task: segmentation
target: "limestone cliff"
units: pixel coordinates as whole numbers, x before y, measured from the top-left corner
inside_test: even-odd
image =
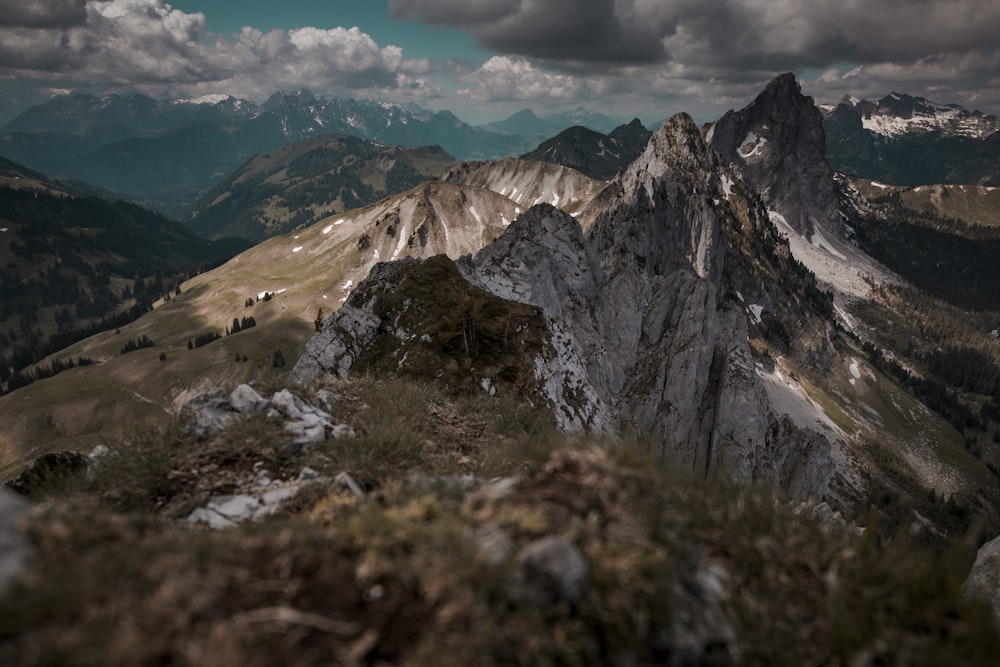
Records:
[[[760,192],[770,208],[781,214],[795,231],[808,237],[819,227],[824,231],[839,233],[842,226],[832,171],[825,157],[825,138],[822,115],[810,98],[803,95],[793,74],[787,73],[776,78],[745,109],[728,112],[709,128],[707,138],[710,146],[726,160],[740,169],[746,182]]]
[[[420,354],[424,374],[440,374],[452,384],[477,385],[486,390],[510,388],[548,404],[561,426],[632,435],[655,444],[663,458],[703,475],[719,469],[744,482],[772,481],[796,496],[825,493],[832,470],[829,443],[822,435],[796,427],[771,408],[758,368],[767,359],[751,352],[750,339],[760,340],[761,347],[789,345],[804,321],[816,318],[808,272],[791,259],[787,244],[777,234],[760,199],[707,146],[690,117],[680,113],[654,135],[642,156],[619,176],[599,198],[602,205],[587,236],[573,218],[549,205],[534,206],[517,219],[496,242],[457,263],[464,280],[443,259],[378,267],[314,339],[293,373],[298,382],[308,382],[323,372],[348,373],[378,354],[405,369]],[[469,313],[475,311],[477,331],[490,329],[487,359],[470,349]],[[433,262],[439,276],[415,286],[412,278]],[[425,298],[432,284],[435,297]],[[462,320],[462,327],[443,324]]]

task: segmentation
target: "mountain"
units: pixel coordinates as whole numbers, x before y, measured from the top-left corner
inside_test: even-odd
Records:
[[[964,109],[956,104],[944,105],[921,98],[893,92],[877,102],[847,96],[837,105],[823,108],[829,160],[835,169],[852,175],[900,185],[967,184],[1000,185],[1000,118]]]
[[[918,192],[833,174],[824,155],[822,117],[787,74],[774,80],[751,104],[702,129],[680,113],[657,130],[636,159],[604,184],[558,165],[518,160],[456,165],[438,180],[263,242],[211,271],[192,277],[138,320],[80,341],[47,360],[49,376],[0,397],[0,479],[0,542],[7,546],[0,570],[0,660],[10,665],[194,662],[206,664],[741,664],[907,663],[992,665],[1000,643],[996,553],[1000,523],[1000,315],[994,304],[958,305],[995,284],[996,226],[973,221],[989,207],[989,190],[938,189]],[[25,169],[0,165],[20,189],[14,212],[67,203]],[[945,209],[971,216],[965,221],[940,217]],[[954,208],[933,202],[962,195]],[[91,230],[71,228],[82,244]]]
[[[455,160],[438,147],[404,148],[380,144],[342,135],[325,135],[312,139],[298,142],[257,155],[205,194],[195,206],[186,223],[199,234],[210,238],[241,237],[255,242],[311,224],[322,218],[366,205],[439,177]]]
[[[262,105],[221,95],[185,100],[159,101],[139,94],[96,96],[79,94],[60,97],[23,113],[0,129],[0,155],[60,178],[85,181],[103,189],[122,193],[173,215],[179,214],[225,176],[255,154],[276,149],[291,143],[334,133],[411,147],[437,145],[460,159],[480,159],[502,157],[525,150],[525,138],[508,136],[473,127],[446,111],[432,113],[414,105],[399,106],[387,103],[320,97],[304,90],[293,93],[275,93]]]
[[[545,162],[535,162],[511,158],[499,161],[459,163],[453,166],[441,177],[441,181],[484,188],[509,198],[525,210],[543,201],[557,207],[572,215],[580,214],[606,184],[567,167]]]
[[[761,193],[771,210],[777,212],[800,234],[812,237],[816,232],[837,233],[840,228],[839,203],[833,181],[833,173],[825,158],[825,143],[820,114],[810,98],[803,96],[793,74],[784,74],[773,81],[746,107],[739,111],[729,111],[708,128],[706,140],[725,160],[737,165],[747,182]]]
[[[85,358],[95,361],[84,373],[61,373],[0,397],[0,414],[4,415],[3,451],[27,457],[40,442],[80,448],[96,446],[111,430],[155,418],[204,383],[269,381],[286,373],[302,351],[317,318],[335,310],[377,262],[413,256],[429,257],[443,252],[454,258],[474,252],[496,238],[517,215],[515,202],[483,188],[431,181],[375,204],[327,218],[310,227],[270,239],[243,252],[218,268],[195,275],[177,285],[180,293],[156,302],[154,309],[137,320],[70,345],[43,361]],[[232,322],[253,316],[256,325],[216,341]],[[124,344],[145,338],[156,345],[122,355]],[[9,467],[13,460],[5,453],[0,469]],[[192,348],[188,342],[210,341]]]
[[[597,217],[586,236],[574,219],[544,203],[527,210],[496,242],[456,266],[446,259],[378,266],[309,344],[291,377],[305,384],[328,372],[343,378],[354,372],[426,373],[427,368],[456,369],[459,378],[445,370],[444,384],[458,388],[465,382],[499,392],[514,392],[549,406],[562,428],[614,433],[626,429],[642,441],[650,440],[664,459],[704,475],[719,469],[746,483],[768,480],[795,496],[824,495],[832,472],[829,443],[816,427],[801,428],[775,410],[762,374],[758,374],[748,340],[769,347],[784,336],[796,339],[826,307],[809,274],[794,264],[760,204],[707,147],[690,118],[679,114],[654,135],[644,153],[612,183],[616,202]],[[521,335],[507,338],[505,325]]]
[[[793,79],[778,77],[754,103],[718,122],[719,139],[677,115],[654,135],[639,157],[604,187],[562,166],[516,160],[455,165],[441,182],[433,182],[270,240],[181,285],[181,293],[116,333],[106,332],[65,349],[62,357],[99,359],[86,375],[61,373],[0,398],[0,410],[15,415],[4,433],[7,471],[22,465],[35,442],[84,447],[102,439],[113,414],[122,426],[162,417],[203,386],[284,382],[297,359],[295,378],[337,386],[337,376],[366,370],[373,383],[403,376],[451,396],[529,402],[562,427],[643,443],[658,457],[703,475],[718,471],[742,481],[762,481],[796,497],[820,493],[836,510],[857,518],[875,507],[888,526],[920,521],[927,539],[965,532],[974,514],[999,530],[1000,454],[991,441],[1000,431],[1000,404],[995,405],[1000,353],[988,332],[1000,326],[991,314],[960,311],[911,286],[901,274],[865,253],[867,238],[897,246],[884,257],[905,257],[911,235],[895,236],[885,210],[859,211],[834,180],[822,152],[822,120]],[[830,174],[830,183],[843,224],[828,225],[826,201],[810,188],[816,173]],[[766,137],[769,162],[758,164],[739,155],[749,133]],[[128,342],[146,336],[156,345],[121,355]],[[810,200],[779,209],[794,191]],[[724,158],[713,143],[736,152],[738,159]],[[812,227],[797,230],[795,210]],[[578,211],[576,220],[546,203]],[[319,326],[324,337],[307,344]]]
[[[581,106],[574,110],[558,114],[540,117],[528,108],[515,113],[506,119],[480,126],[484,130],[495,133],[510,135],[518,135],[528,137],[546,137],[572,126],[580,125],[596,131],[605,133],[613,131],[620,123],[602,114],[590,111]]]
[[[575,126],[542,143],[534,150],[521,156],[523,160],[545,161],[573,168],[595,179],[608,180],[633,161],[642,151],[651,135],[637,118],[628,124],[619,126],[606,135],[582,126]]]

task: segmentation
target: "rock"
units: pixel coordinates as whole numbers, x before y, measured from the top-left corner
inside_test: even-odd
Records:
[[[94,465],[110,453],[110,449],[105,445],[101,444],[94,447],[88,457],[90,464]]]
[[[262,414],[266,412],[270,403],[251,387],[246,384],[241,384],[232,391],[229,397],[229,401],[233,408],[238,412],[245,415]]]
[[[178,416],[182,430],[186,435],[201,440],[217,436],[241,417],[221,389],[213,388],[195,395],[181,407]]]
[[[705,565],[695,566],[693,572],[681,574],[675,585],[671,605],[671,624],[652,643],[656,650],[671,654],[670,664],[681,665],[713,665],[736,664],[740,662],[736,633],[725,611],[727,573],[720,564]]]
[[[91,462],[86,455],[73,451],[64,450],[44,454],[33,460],[27,469],[15,478],[6,483],[6,487],[15,492],[25,496],[35,496],[55,489],[73,480],[85,478]]]
[[[588,568],[586,561],[578,549],[560,536],[547,536],[531,543],[521,549],[517,555],[514,574],[509,586],[509,594],[515,601],[536,606],[544,606],[563,601],[573,604],[583,599]]]
[[[322,389],[317,392],[317,401],[320,407],[325,411],[330,412],[335,404],[341,400],[341,395],[337,393],[324,389]]]
[[[291,482],[267,479],[265,475],[259,476],[246,488],[244,493],[212,497],[205,507],[196,509],[186,518],[189,524],[205,524],[214,529],[231,528],[242,522],[262,519],[277,512],[284,502],[294,497],[310,484],[324,482],[323,478],[313,471],[315,475],[307,473],[305,468],[300,474],[298,480]]]
[[[333,439],[350,438],[356,437],[356,434],[354,430],[350,425],[344,424],[334,424],[330,430],[330,435]]]
[[[88,482],[93,481],[97,470],[101,463],[111,452],[110,448],[102,444],[96,446],[91,452],[88,457],[89,466],[86,472],[86,478]]]
[[[346,472],[341,472],[333,480],[332,488],[336,490],[344,490],[349,492],[361,500],[365,497],[365,493],[359,484]]]
[[[0,593],[5,592],[10,583],[25,570],[32,554],[33,549],[22,528],[22,524],[31,507],[30,503],[7,489],[0,487]]]
[[[354,431],[349,425],[333,424],[330,414],[321,409],[313,406],[286,389],[277,392],[267,401],[249,385],[243,384],[234,389],[227,397],[221,389],[212,389],[198,394],[182,406],[179,416],[183,431],[192,437],[203,439],[217,436],[237,420],[246,416],[261,414],[284,420],[283,430],[293,438],[292,442],[283,446],[285,453],[297,453],[303,446],[325,440],[329,431],[336,437],[354,437]]]
[[[963,587],[963,594],[970,599],[978,599],[989,603],[993,609],[998,629],[1000,629],[1000,536],[980,547],[968,577]]]

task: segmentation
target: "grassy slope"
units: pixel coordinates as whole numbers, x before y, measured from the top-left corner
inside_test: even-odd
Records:
[[[181,285],[182,293],[118,332],[105,332],[63,350],[55,357],[93,357],[95,366],[63,373],[0,398],[0,413],[6,426],[0,437],[0,479],[7,478],[39,452],[65,447],[88,450],[109,434],[137,418],[171,407],[176,398],[192,387],[256,380],[267,381],[290,369],[304,349],[320,308],[326,316],[339,307],[352,287],[362,281],[377,258],[431,255],[444,252],[454,257],[477,250],[502,233],[501,219],[514,220],[516,205],[509,199],[482,189],[434,183],[341,216],[333,216],[309,228],[261,243],[216,269],[197,276]],[[258,326],[192,351],[186,349],[187,341],[204,332],[223,332],[233,319],[253,315]],[[122,344],[143,334],[152,339],[157,346],[120,356]],[[272,355],[279,350],[289,366],[283,369],[271,369]],[[266,291],[276,295],[247,309],[245,301]],[[484,225],[472,225],[468,207],[475,206]],[[422,247],[417,229],[426,224],[428,245]],[[247,355],[248,363],[235,363],[234,354]],[[359,242],[365,235],[370,240],[362,250]],[[168,360],[157,360],[162,351]]]
[[[899,192],[904,206],[917,211],[927,210],[943,217],[961,220],[971,225],[990,227],[1000,226],[1000,188],[974,185],[936,185],[909,187],[882,184],[874,185],[871,179],[846,177],[867,199],[878,198],[892,192]]]
[[[253,667],[272,664],[537,665],[705,663],[800,664],[991,664],[1000,645],[985,607],[960,601],[959,588],[971,561],[973,543],[963,540],[938,555],[913,544],[902,530],[889,542],[872,523],[863,536],[799,514],[765,489],[738,489],[721,480],[695,481],[659,467],[625,444],[608,449],[562,437],[536,412],[505,400],[448,396],[425,384],[371,379],[330,386],[340,397],[333,410],[360,433],[356,441],[329,441],[306,453],[281,454],[279,430],[261,419],[233,427],[221,437],[193,447],[172,427],[134,433],[120,442],[92,481],[49,487],[50,501],[29,523],[39,550],[28,573],[0,602],[0,660],[5,664],[176,664]],[[251,479],[256,461],[284,479],[307,464],[328,475],[347,471],[368,488],[367,502],[323,484],[289,502],[277,517],[232,531],[206,532],[163,517],[180,516],[236,479]],[[512,585],[516,550],[541,536],[557,535],[577,547],[587,564],[582,598],[576,603],[529,604]],[[457,493],[440,486],[412,486],[403,481],[412,474],[517,475],[507,494]],[[483,547],[476,536],[505,534],[510,550]]]

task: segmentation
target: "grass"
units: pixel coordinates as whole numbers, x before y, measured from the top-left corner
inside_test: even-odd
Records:
[[[692,663],[716,659],[757,664],[991,664],[1000,645],[985,606],[961,601],[960,588],[974,553],[974,541],[961,539],[938,553],[913,543],[903,531],[886,540],[872,518],[864,535],[794,514],[785,501],[766,488],[744,489],[722,479],[693,479],[650,459],[640,446],[624,443],[602,445],[559,435],[541,412],[503,398],[455,397],[420,382],[366,378],[326,386],[340,396],[332,409],[359,433],[354,440],[331,441],[310,451],[282,453],[280,425],[261,417],[242,422],[215,439],[193,444],[173,424],[131,432],[102,463],[93,479],[56,490],[30,522],[37,553],[29,573],[0,598],[0,664],[9,665],[325,665],[556,665]],[[331,473],[345,469],[368,487],[367,501],[321,485],[291,502],[276,517],[228,531],[210,533],[171,519],[250,472],[258,461],[276,476],[291,475],[308,463]],[[537,606],[524,601],[511,585],[517,549],[553,534],[578,548],[588,565],[582,600]],[[505,494],[410,485],[404,481],[412,474],[517,475],[517,483]],[[486,547],[476,535],[503,534],[511,548]]]

